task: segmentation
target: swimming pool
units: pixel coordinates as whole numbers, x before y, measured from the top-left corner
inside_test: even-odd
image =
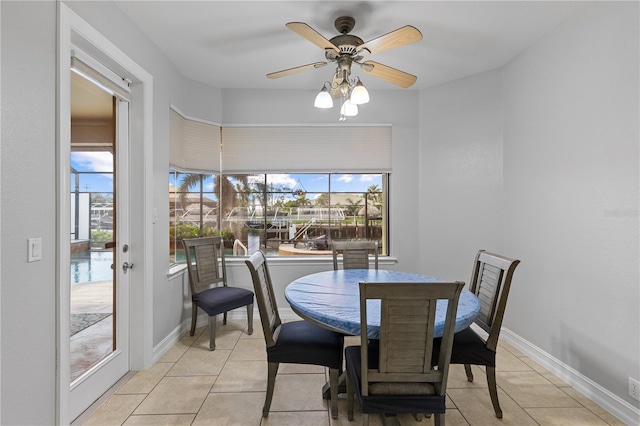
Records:
[[[113,278],[111,266],[113,263],[113,251],[90,251],[83,253],[71,255],[71,284],[88,283],[103,281],[109,281]]]

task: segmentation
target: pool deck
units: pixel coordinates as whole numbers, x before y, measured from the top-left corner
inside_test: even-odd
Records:
[[[113,286],[112,281],[101,281],[92,283],[76,284],[71,285],[71,313],[85,313],[110,312],[113,304]]]
[[[77,378],[94,365],[113,351],[113,314],[108,317],[84,329],[71,337],[70,342],[70,352],[71,358],[70,362],[71,382]],[[111,313],[113,309],[113,285],[111,280],[91,283],[71,285],[70,314],[95,313]]]

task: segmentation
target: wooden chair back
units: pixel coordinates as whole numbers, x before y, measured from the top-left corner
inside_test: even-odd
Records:
[[[362,396],[368,396],[370,391],[376,394],[430,394],[425,389],[425,383],[433,385],[433,395],[445,395],[459,296],[464,286],[464,282],[436,283],[386,283],[360,282],[361,341],[361,366],[367,366],[370,358],[367,331],[367,301],[371,299],[379,299],[381,304],[378,369],[362,368]],[[448,303],[441,347],[437,362],[432,362],[435,319],[437,302],[444,300]],[[437,369],[433,369],[433,364],[437,365]]]
[[[185,253],[191,291],[194,295],[215,285],[227,285],[225,259],[222,244],[222,238],[219,236],[201,238],[187,239],[182,240],[185,249]]]
[[[496,350],[509,292],[514,271],[520,261],[482,250],[477,254],[471,279],[471,291],[479,298],[481,306],[479,314],[474,322],[489,334],[487,341],[487,347],[492,350]]]
[[[374,264],[374,268],[378,270],[378,241],[360,240],[332,240],[333,266],[335,271],[339,269],[339,255],[342,255],[342,269],[369,269],[370,254],[373,256]]]
[[[245,262],[249,269],[252,279],[256,301],[257,302],[267,348],[271,347],[275,345],[281,324],[281,320],[279,313],[266,258],[262,251],[257,251]]]

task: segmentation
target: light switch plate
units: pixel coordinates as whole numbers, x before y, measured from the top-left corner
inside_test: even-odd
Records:
[[[28,257],[27,261],[30,262],[38,261],[42,260],[42,238],[28,238]]]

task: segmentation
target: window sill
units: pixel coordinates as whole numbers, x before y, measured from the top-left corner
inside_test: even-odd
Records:
[[[328,265],[333,268],[333,256],[322,256],[319,255],[315,256],[277,256],[267,257],[268,264],[283,265],[294,265],[298,266],[311,265]],[[394,265],[398,263],[398,258],[385,256],[378,259],[379,267],[381,268],[386,265]],[[225,259],[226,263],[232,265],[244,264],[245,260],[249,257],[235,257],[227,256]]]
[[[167,275],[168,279],[172,279],[178,276],[183,274],[186,270],[187,267],[186,264],[174,264],[176,265],[172,265],[167,273]]]
[[[274,256],[267,258],[269,264],[280,265],[284,266],[291,265],[299,266],[314,265],[327,265],[333,268],[333,260],[332,256]],[[171,266],[167,274],[168,279],[174,278],[186,272],[186,264],[176,264]],[[250,257],[242,257],[238,256],[234,257],[230,256],[225,256],[225,262],[230,266],[245,265],[245,260]],[[394,257],[379,257],[379,267],[382,268],[388,265],[394,265],[398,263],[398,259]]]

